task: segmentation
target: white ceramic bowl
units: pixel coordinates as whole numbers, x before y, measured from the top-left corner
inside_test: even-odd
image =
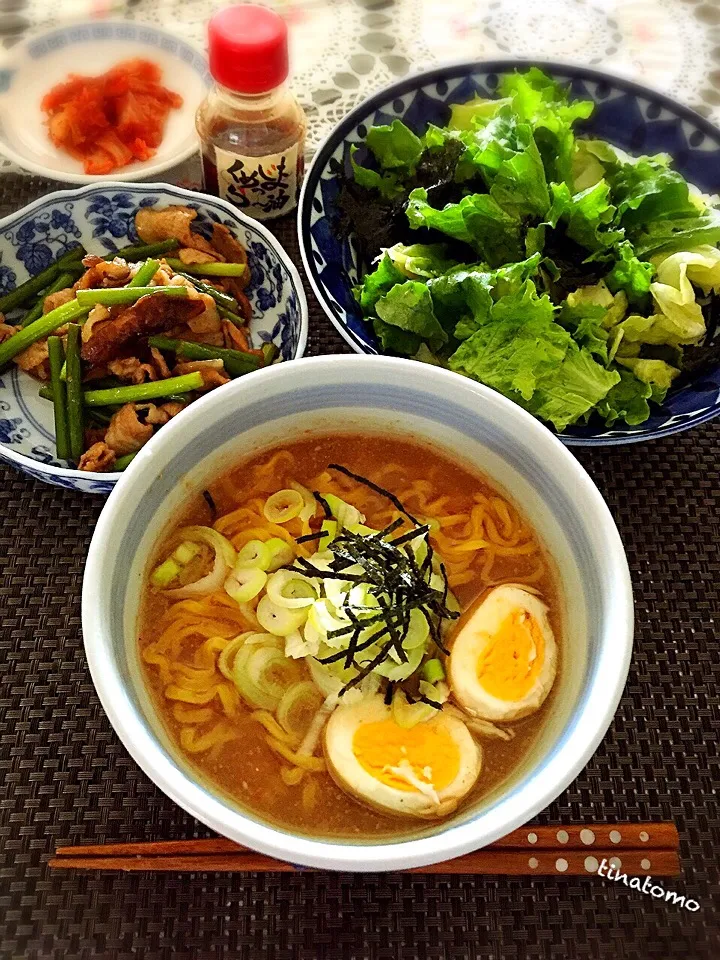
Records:
[[[140,57],[157,63],[162,70],[162,83],[183,97],[182,106],[169,112],[162,141],[151,159],[134,162],[114,172],[113,180],[134,181],[154,177],[185,160],[199,150],[195,126],[195,113],[212,82],[203,53],[185,40],[158,26],[125,20],[97,20],[71,23],[29,36],[10,51],[0,74],[0,151],[21,167],[38,175],[75,183],[104,182],[107,176],[86,174],[82,163],[56,147],[49,138],[41,103],[43,96],[55,85],[66,80],[70,72],[98,76],[122,61]]]
[[[262,371],[205,397],[156,435],[121,478],[100,517],[90,548],[83,587],[83,627],[88,663],[101,701],[117,733],[140,766],[163,791],[194,816],[224,836],[292,863],[330,869],[364,871],[388,870],[435,863],[484,846],[525,823],[557,797],[587,763],[610,724],[626,680],[632,645],[633,613],[630,579],[622,543],[607,507],[592,481],[566,448],[534,418],[492,390],[436,367],[419,367],[409,360],[353,356],[311,358]],[[429,441],[484,472],[524,510],[548,548],[558,568],[564,616],[564,663],[545,727],[516,775],[477,804],[442,822],[421,826],[413,838],[382,843],[316,840],[272,826],[239,807],[200,778],[166,734],[146,689],[137,650],[136,631],[141,581],[155,542],[187,498],[236,461],[307,430],[325,432],[329,424],[348,432],[387,431]]]

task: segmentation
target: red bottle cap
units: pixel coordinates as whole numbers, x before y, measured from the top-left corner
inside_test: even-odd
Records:
[[[209,20],[209,66],[211,74],[219,84],[240,93],[251,94],[260,94],[280,85],[288,76],[288,52],[287,27],[284,20],[272,10],[253,4],[243,4],[229,7],[218,12]]]

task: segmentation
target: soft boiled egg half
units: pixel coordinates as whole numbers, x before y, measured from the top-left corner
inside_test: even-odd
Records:
[[[518,586],[508,584],[493,588],[458,627],[448,660],[448,677],[455,701],[470,715],[493,721],[512,721],[526,716],[539,709],[549,693],[556,675],[557,649],[546,606],[538,597]]]
[[[406,814],[422,818],[442,817],[452,812],[472,788],[480,773],[482,762],[481,751],[463,721],[439,711],[432,719],[405,728],[396,723],[391,709],[380,696],[373,696],[360,703],[336,708],[326,726],[324,746],[329,771],[341,788],[363,802],[387,813]]]

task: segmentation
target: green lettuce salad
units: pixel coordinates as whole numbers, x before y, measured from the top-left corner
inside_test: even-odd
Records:
[[[476,99],[452,106],[447,127],[431,126],[419,137],[399,120],[369,129],[363,149],[353,149],[353,177],[344,181],[338,199],[340,229],[352,234],[367,271],[355,294],[384,351],[441,365],[493,387],[560,431],[598,415],[609,426],[619,421],[638,425],[650,416],[650,403],[661,403],[672,385],[720,357],[714,338],[720,278],[720,212],[717,198],[704,196],[673,169],[667,155],[633,157],[604,141],[575,137],[574,125],[592,115],[592,102],[570,101],[566,90],[536,68],[501,78],[498,100]]]

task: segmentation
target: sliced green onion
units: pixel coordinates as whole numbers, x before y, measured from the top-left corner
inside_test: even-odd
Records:
[[[406,679],[418,668],[424,654],[424,647],[419,646],[407,651],[408,659],[407,663],[397,663],[392,655],[395,650],[390,650],[390,656],[375,667],[375,672],[393,682],[397,682]],[[362,652],[363,663],[372,660],[373,651],[377,652],[374,647]]]
[[[157,588],[165,588],[181,574],[182,567],[174,558],[170,557],[156,567],[150,578],[151,585]]]
[[[306,609],[291,609],[277,605],[265,594],[258,604],[256,611],[257,618],[262,627],[270,633],[277,636],[286,636],[293,631],[298,629],[305,621],[307,613]]]
[[[423,613],[415,607],[410,614],[408,629],[402,642],[403,647],[409,651],[421,646],[425,646],[429,638],[429,625],[427,620]]]
[[[131,402],[143,402],[176,394],[188,393],[203,387],[203,379],[200,371],[168,379],[122,387],[99,390],[87,390],[83,395],[83,401],[85,405],[103,407],[116,404],[123,404]]]
[[[306,680],[294,684],[286,690],[277,708],[276,716],[279,723],[287,733],[300,740],[306,733],[313,718],[322,705],[324,698],[318,687],[312,681]]]
[[[217,663],[219,671],[229,680],[233,681],[233,674],[232,670],[235,657],[247,638],[251,636],[251,632],[245,632],[230,640],[220,653],[218,657]]]
[[[256,567],[241,568],[236,565],[231,575],[225,580],[224,588],[230,597],[238,603],[246,603],[255,598],[263,589],[267,580],[267,574],[262,570]]]
[[[304,523],[308,523],[311,518],[315,515],[318,504],[311,492],[301,484],[295,481],[291,481],[290,485],[292,489],[299,493],[303,499],[304,504],[299,514],[300,520]]]
[[[166,591],[166,595],[172,597],[180,599],[203,597],[221,589],[230,569],[234,565],[236,558],[236,552],[231,542],[212,528],[201,526],[190,526],[179,529],[178,533],[184,540],[193,543],[206,544],[213,550],[214,556],[213,568],[209,573],[196,581],[178,588]]]
[[[431,684],[445,679],[445,671],[441,660],[434,658],[424,662],[422,669],[422,676],[424,680]]]
[[[294,663],[286,658],[282,650],[266,646],[255,651],[249,661],[247,669],[250,681],[258,688],[272,697],[278,703],[288,688],[298,676],[298,670]],[[279,677],[284,678],[285,682],[280,681]]]
[[[437,710],[428,704],[421,702],[409,703],[404,692],[396,689],[392,701],[392,717],[397,725],[406,729],[431,719],[437,714]]]
[[[185,298],[189,295],[185,286],[159,286],[131,287],[127,286],[119,288],[103,288],[78,290],[76,296],[78,303],[89,307],[99,304],[107,306],[132,304],[142,297],[150,295],[167,296],[181,298]]]
[[[326,549],[335,539],[338,533],[338,521],[325,519],[322,523],[320,532],[326,535],[319,539],[319,544],[322,549]]]
[[[348,636],[339,637],[339,636],[332,637],[327,636],[334,631],[341,630],[348,626],[347,620],[340,620],[335,615],[335,609],[325,597],[315,601],[308,611],[308,616],[305,628],[306,634],[309,628],[311,632],[308,638],[314,641],[317,637],[323,642],[334,648],[344,647],[348,641]]]
[[[177,547],[168,558],[155,569],[150,579],[152,585],[161,588],[168,586],[170,582],[178,577],[182,571],[201,551],[201,547],[197,542],[186,540]]]
[[[355,524],[363,523],[365,519],[364,515],[356,508],[333,494],[325,494],[324,497],[330,509],[332,514],[337,520],[341,528],[348,527]]]
[[[267,580],[266,591],[269,598],[276,606],[289,609],[299,609],[311,606],[318,597],[319,590],[317,585],[310,579],[302,574],[289,570],[277,570]]]
[[[241,567],[250,568],[254,567],[266,571],[271,563],[272,557],[272,553],[271,549],[265,542],[255,539],[247,542],[243,548],[238,553],[237,562],[237,566]]]
[[[186,264],[182,260],[173,258],[165,258],[168,265],[175,271],[182,271],[193,276],[202,276],[239,277],[243,275],[246,268],[246,264],[214,262],[210,262],[201,264]]]
[[[271,495],[266,501],[263,508],[263,513],[267,521],[278,524],[283,524],[299,516],[304,506],[304,500],[300,493],[292,489],[282,489]]]
[[[267,571],[272,572],[291,563],[295,557],[295,551],[287,542],[280,538],[274,537],[266,541],[265,545],[270,551],[271,556]]]

